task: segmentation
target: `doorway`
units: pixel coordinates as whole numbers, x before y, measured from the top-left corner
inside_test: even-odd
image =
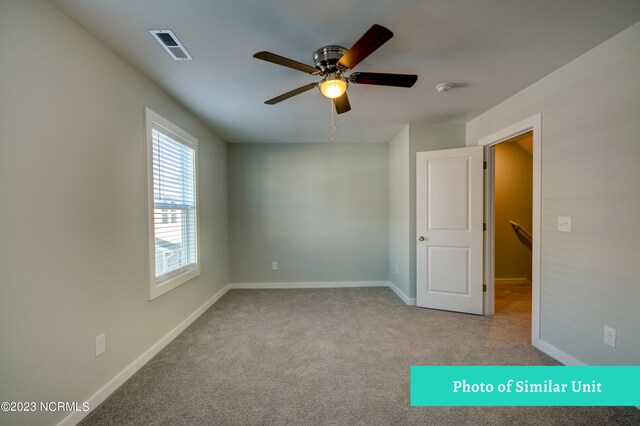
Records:
[[[485,292],[484,309],[484,315],[496,315],[496,226],[505,226],[505,223],[496,223],[496,216],[495,201],[496,195],[495,174],[496,146],[501,143],[529,133],[532,141],[531,153],[532,161],[532,181],[531,228],[527,229],[515,220],[515,225],[507,224],[511,228],[511,232],[520,234],[518,240],[525,239],[524,230],[531,236],[531,341],[534,346],[539,347],[540,325],[540,251],[541,241],[540,237],[541,221],[540,207],[541,177],[541,114],[538,114],[479,140],[479,145],[484,147],[486,165],[484,198],[486,227],[484,249],[484,279],[487,287]]]
[[[533,173],[533,139],[532,130],[494,145],[494,227],[495,253],[494,259],[495,283],[494,301],[495,305],[495,315],[507,316],[519,322],[530,322],[531,314],[531,293],[532,251],[533,238],[530,231],[532,227]]]

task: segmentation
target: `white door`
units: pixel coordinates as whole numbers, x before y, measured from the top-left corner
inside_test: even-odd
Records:
[[[417,276],[417,306],[476,314],[483,314],[483,146],[472,147],[417,153],[416,163],[417,219],[416,236]]]

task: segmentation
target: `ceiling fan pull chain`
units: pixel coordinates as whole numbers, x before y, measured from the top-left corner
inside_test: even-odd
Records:
[[[331,135],[331,142],[335,142],[335,135],[337,128],[335,120],[336,113],[333,100],[330,102],[331,114],[331,126],[332,130]]]

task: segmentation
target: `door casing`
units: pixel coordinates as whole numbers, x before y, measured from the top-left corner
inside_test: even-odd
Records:
[[[532,314],[531,343],[538,348],[540,339],[540,299],[541,277],[541,183],[542,141],[541,137],[542,115],[539,113],[483,138],[479,140],[478,145],[485,147],[485,159],[487,166],[485,173],[485,184],[484,197],[486,230],[484,248],[484,279],[487,286],[487,290],[484,296],[484,315],[495,315],[495,227],[494,223],[495,213],[495,145],[529,131],[533,131],[533,200],[532,233],[533,238],[532,251]]]

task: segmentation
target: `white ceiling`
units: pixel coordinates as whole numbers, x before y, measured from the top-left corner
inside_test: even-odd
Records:
[[[208,0],[51,0],[124,59],[140,70],[201,118],[226,142],[328,142],[331,134],[331,102],[314,89],[273,106],[265,105],[263,101],[318,79],[314,76],[252,58],[252,54],[263,49],[311,65],[313,52],[323,45],[338,44],[349,48],[374,22],[385,26],[395,33],[394,37],[356,67],[355,71],[384,72],[417,74],[420,78],[412,89],[351,84],[349,93],[352,111],[337,117],[337,142],[389,142],[405,124],[412,122],[464,123],[504,100],[595,46],[640,20],[640,0]],[[172,29],[194,58],[191,62],[174,62],[147,31],[150,29]],[[452,82],[458,87],[440,96],[433,87],[440,82]]]

